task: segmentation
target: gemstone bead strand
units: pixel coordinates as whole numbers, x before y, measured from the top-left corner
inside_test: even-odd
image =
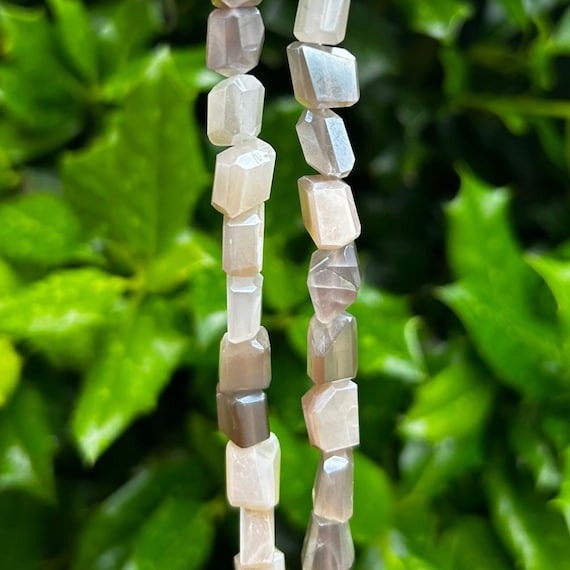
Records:
[[[234,559],[235,569],[285,570],[284,556],[275,546],[274,509],[279,499],[280,446],[276,436],[270,432],[265,390],[271,382],[270,343],[267,331],[261,324],[263,242],[264,232],[264,204],[270,194],[275,162],[275,152],[271,146],[258,138],[261,128],[265,87],[249,71],[257,65],[264,37],[264,24],[257,6],[261,0],[212,0],[215,7],[208,20],[206,56],[208,67],[226,77],[213,88],[208,96],[207,133],[212,144],[229,147],[217,155],[212,195],[212,206],[223,214],[222,266],[226,274],[228,327],[220,346],[219,380],[216,396],[219,429],[230,438],[226,448],[227,502],[240,509],[240,550]]]
[[[303,223],[318,249],[312,254],[307,282],[315,312],[308,329],[307,373],[315,384],[301,400],[310,443],[322,452],[313,490],[313,508],[303,546],[302,565],[304,570],[349,570],[354,562],[354,549],[349,526],[353,505],[354,462],[352,449],[359,444],[359,431],[357,385],[353,381],[357,371],[357,339],[356,320],[346,310],[356,298],[360,285],[360,273],[354,240],[360,235],[360,224],[351,189],[342,179],[349,175],[354,165],[354,155],[343,120],[331,109],[351,106],[357,102],[359,95],[356,60],[347,50],[335,46],[345,37],[350,0],[299,0],[294,32],[298,41],[291,44],[287,50],[295,98],[306,108],[297,124],[297,132],[306,161],[320,174],[300,177],[298,183]]]

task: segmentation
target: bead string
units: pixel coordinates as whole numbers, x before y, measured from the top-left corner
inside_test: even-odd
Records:
[[[230,505],[240,508],[240,552],[234,559],[235,569],[285,570],[284,556],[275,546],[274,508],[279,500],[280,447],[276,436],[269,431],[266,390],[271,380],[270,345],[266,329],[261,326],[261,314],[264,202],[269,198],[275,162],[275,150],[257,137],[261,129],[264,94],[264,87],[255,77],[247,73],[257,65],[264,37],[264,27],[261,14],[257,7],[261,0],[211,0],[217,8],[211,12],[208,22],[206,57],[208,67],[226,77],[208,95],[207,127],[208,137],[214,145],[230,147],[217,155],[212,195],[212,206],[223,214],[223,233],[222,264],[227,276],[227,299],[228,329],[221,342],[218,386],[216,392],[219,429],[230,438],[226,448],[227,497]]]
[[[357,385],[353,382],[357,369],[357,342],[356,319],[344,310],[356,299],[361,282],[354,240],[360,235],[360,224],[350,187],[343,181],[354,165],[354,156],[343,120],[331,108],[352,106],[359,98],[356,60],[348,51],[334,46],[344,39],[351,0],[299,0],[293,35],[298,39],[287,50],[295,98],[306,108],[297,124],[297,131],[306,161],[320,175],[303,176],[298,182],[303,222],[318,249],[311,256],[308,285],[315,312],[308,329],[307,371],[314,384],[301,400],[310,443],[321,451],[321,458],[313,490],[313,509],[304,542],[302,556],[303,570],[349,570],[354,562],[354,548],[348,522],[352,515],[354,466],[352,449],[359,441]]]

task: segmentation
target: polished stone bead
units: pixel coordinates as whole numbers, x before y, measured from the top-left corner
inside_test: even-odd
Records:
[[[217,84],[210,92],[208,96],[207,113],[207,134],[213,145],[224,146],[234,145],[244,141],[249,137],[256,137],[260,132],[261,128],[265,88],[254,76],[241,74],[226,79]]]
[[[356,299],[361,283],[361,279],[356,248],[353,242],[336,250],[318,250],[314,252],[311,258],[307,284],[317,318],[323,322],[329,322],[351,305]]]
[[[217,405],[218,427],[224,433],[237,445],[243,448],[251,446],[266,440],[269,436],[269,427],[267,403],[267,398],[265,392],[261,391],[229,393],[220,391],[218,385],[217,396]]]
[[[360,235],[361,227],[360,222],[350,187],[343,181],[322,176],[303,176],[298,182],[303,222],[308,232],[319,249],[331,250],[340,248],[355,240]]]
[[[340,116],[328,109],[320,110],[307,109],[303,113],[296,127],[306,162],[321,174],[341,178],[348,176],[354,166],[355,158],[346,129],[344,122]]]
[[[230,341],[228,333],[225,334],[221,342],[219,364],[219,381],[220,389],[225,392],[232,392],[267,389],[271,380],[271,353],[268,332],[264,327],[260,327],[255,337],[241,342],[235,343]]]
[[[268,144],[259,139],[253,139],[227,149],[217,155],[212,196],[212,205],[216,209],[229,217],[234,218],[259,205],[269,198],[273,176],[276,156],[274,149]]]
[[[356,60],[354,56],[344,49],[336,47],[330,47],[295,42],[288,46],[287,51],[295,98],[305,107],[315,109],[349,107],[355,104],[359,98],[359,90]]]
[[[234,218],[224,216],[223,228],[222,267],[227,274],[238,276],[251,276],[260,272],[262,268],[263,256],[264,224],[265,205],[263,203]]]
[[[265,511],[250,510],[242,508],[240,511],[240,548],[239,561],[242,567],[246,567],[271,564],[273,561],[275,549],[275,532],[274,513],[273,509]]]
[[[269,438],[263,442],[247,448],[242,448],[229,441],[226,447],[226,487],[228,500],[230,505],[254,510],[269,510],[279,503],[280,453],[279,442],[274,434],[270,434]]]
[[[233,9],[217,9],[212,11],[208,19],[206,50],[206,62],[208,68],[228,77],[233,75],[246,73],[255,67],[258,63],[263,43],[265,30],[261,14],[256,7],[241,7]]]
[[[238,277],[227,275],[227,289],[228,339],[232,342],[237,343],[242,342],[255,337],[259,330],[261,321],[262,293],[263,276],[260,274],[250,277]]]
[[[303,546],[302,559],[302,570],[349,570],[354,562],[355,552],[348,522],[331,521],[320,517],[313,513],[309,525]]]
[[[302,398],[302,406],[310,442],[324,452],[331,452],[359,445],[359,431],[357,385],[348,379],[334,382],[314,385]]]
[[[315,515],[331,520],[342,522],[349,520],[353,512],[353,494],[354,464],[352,448],[327,454],[323,454],[317,474],[313,491],[313,502]]]
[[[350,0],[299,0],[294,27],[294,35],[300,42],[335,45],[343,41],[345,36],[350,5]]]
[[[230,8],[249,7],[256,6],[260,4],[262,0],[212,0],[213,5],[218,8]]]
[[[344,312],[328,323],[322,323],[313,315],[309,325],[307,337],[308,344],[307,375],[317,384],[325,383],[356,377],[358,364],[357,329],[356,318],[348,313]]]
[[[273,559],[271,563],[267,564],[255,565],[254,567],[248,566],[242,566],[239,559],[241,555],[237,555],[234,559],[234,566],[235,570],[253,570],[253,568],[256,570],[285,570],[285,559],[283,553],[275,548],[273,555]]]

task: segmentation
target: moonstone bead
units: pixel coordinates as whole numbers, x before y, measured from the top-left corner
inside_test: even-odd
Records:
[[[295,42],[288,46],[287,51],[295,98],[305,107],[313,109],[349,107],[355,104],[359,98],[359,90],[356,60],[352,54],[343,48],[322,46]]]
[[[348,522],[338,522],[325,519],[318,516],[313,513],[309,525],[303,546],[302,559],[303,570],[349,570],[353,565],[355,556],[354,547]]]
[[[275,534],[274,513],[273,509],[265,511],[256,511],[242,508],[240,511],[240,546],[239,563],[244,567],[272,564],[273,561],[275,548]]]
[[[256,6],[260,4],[262,0],[212,0],[212,4],[216,7],[221,8],[230,8],[247,7]]]
[[[298,182],[303,222],[308,232],[319,249],[331,250],[340,248],[355,240],[360,235],[361,227],[360,222],[350,187],[340,180],[323,176],[303,176]]]
[[[224,216],[223,228],[222,267],[227,274],[238,276],[250,276],[260,272],[262,268],[263,256],[264,226],[264,218],[265,206],[263,203],[234,218]]]
[[[220,389],[225,392],[231,392],[267,389],[271,380],[270,341],[266,327],[260,327],[255,337],[241,342],[235,343],[230,341],[228,333],[225,334],[221,342],[219,365],[219,381]]]
[[[274,434],[270,434],[269,439],[248,448],[242,448],[229,441],[226,447],[226,487],[228,500],[231,506],[256,510],[269,510],[279,503],[280,453],[279,442]]]
[[[329,322],[353,303],[357,296],[361,283],[361,279],[356,248],[353,242],[336,250],[318,250],[314,252],[311,258],[307,284],[317,318],[322,322]]]
[[[296,126],[297,131],[306,162],[321,174],[341,178],[348,176],[354,166],[355,158],[344,122],[340,116],[328,109],[320,110],[307,109],[303,113]]]
[[[255,337],[260,327],[262,302],[262,290],[263,278],[260,273],[252,277],[238,277],[227,275],[227,299],[228,329],[228,338],[231,342],[238,343]]]
[[[344,312],[328,323],[322,323],[314,315],[310,322],[307,336],[308,346],[307,375],[317,384],[352,378],[356,376],[358,365],[357,334],[356,318],[348,313]]]
[[[318,516],[331,520],[342,522],[349,520],[353,512],[353,493],[354,463],[352,449],[338,451],[328,454],[323,454],[317,474],[313,491],[314,514]]]
[[[219,429],[224,433],[237,445],[243,448],[252,446],[266,440],[269,436],[269,425],[266,393],[262,391],[229,393],[220,391],[218,386],[217,395],[217,412]]]
[[[345,36],[350,5],[350,0],[299,0],[294,27],[294,35],[301,42],[335,45],[343,41]]]
[[[253,139],[227,149],[217,155],[212,196],[212,204],[215,209],[230,217],[234,218],[259,205],[269,198],[275,165],[276,153],[270,145],[259,139]]]
[[[264,87],[254,76],[241,74],[226,79],[217,84],[210,92],[208,96],[207,113],[207,133],[210,141],[215,145],[224,146],[234,145],[250,137],[255,137],[260,133],[262,120],[264,95],[265,91]]]
[[[346,379],[329,383],[316,385],[305,394],[301,400],[310,443],[324,452],[332,452],[341,449],[353,447],[359,444],[359,432],[357,386],[354,382]]]
[[[255,67],[258,63],[264,39],[265,30],[261,14],[256,7],[241,7],[233,9],[217,9],[212,11],[208,19],[206,50],[206,63],[208,68],[228,77],[233,75],[246,73]]]
[[[263,564],[254,566],[255,570],[285,570],[285,559],[283,553],[275,548],[272,562],[269,564]],[[239,554],[234,559],[234,564],[235,570],[249,570],[251,567],[242,566],[239,560]]]

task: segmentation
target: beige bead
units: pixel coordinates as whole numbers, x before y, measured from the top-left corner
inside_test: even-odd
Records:
[[[213,207],[230,218],[234,218],[260,205],[269,198],[273,176],[276,156],[274,149],[268,144],[259,139],[252,139],[225,150],[217,155],[212,196],[212,203]]]
[[[227,313],[228,339],[232,342],[237,343],[246,341],[255,337],[259,330],[261,321],[262,293],[263,276],[260,274],[250,277],[238,277],[227,275]]]
[[[294,35],[300,42],[335,45],[343,41],[345,36],[350,5],[350,0],[299,0],[294,27]]]
[[[263,564],[254,566],[255,570],[285,570],[285,559],[283,554],[280,550],[275,549],[272,562],[269,564]],[[239,561],[240,556],[236,555],[234,559],[234,564],[235,570],[247,570],[251,569],[253,570],[251,566],[247,567],[241,565],[240,560]]]
[[[256,6],[260,4],[262,0],[212,0],[213,5],[218,8],[228,8],[249,7]]]
[[[354,562],[355,554],[352,539],[348,522],[338,522],[325,519],[318,516],[313,513],[309,525],[303,546],[302,559],[302,570],[350,570]]]
[[[224,216],[222,246],[222,267],[227,274],[238,276],[251,276],[260,272],[262,268],[263,256],[265,205],[263,203],[234,218]]]
[[[226,483],[227,495],[230,505],[255,510],[270,510],[279,503],[280,453],[280,449],[278,441],[275,435],[271,434],[267,440],[248,448],[242,448],[229,441],[226,447]]]
[[[242,567],[247,567],[272,564],[275,550],[275,532],[274,513],[273,509],[262,511],[251,510],[242,508],[240,511],[240,547],[239,562]]]
[[[341,380],[329,383],[316,385],[303,396],[302,405],[310,443],[324,452],[331,452],[359,445],[359,430],[357,385],[349,380]]]
[[[255,137],[260,133],[262,121],[263,107],[265,89],[261,83],[252,75],[239,74],[221,81],[211,90],[208,96],[207,113],[207,134],[213,145],[224,146],[234,145],[244,141],[249,137]]]
[[[354,462],[352,448],[333,452],[322,456],[313,491],[314,512],[317,516],[336,521],[343,522],[349,520],[353,512],[353,494]]]
[[[352,192],[349,186],[340,180],[321,176],[303,176],[298,182],[302,214],[304,225],[319,249],[331,250],[343,247],[353,241],[360,235],[361,227]]]

